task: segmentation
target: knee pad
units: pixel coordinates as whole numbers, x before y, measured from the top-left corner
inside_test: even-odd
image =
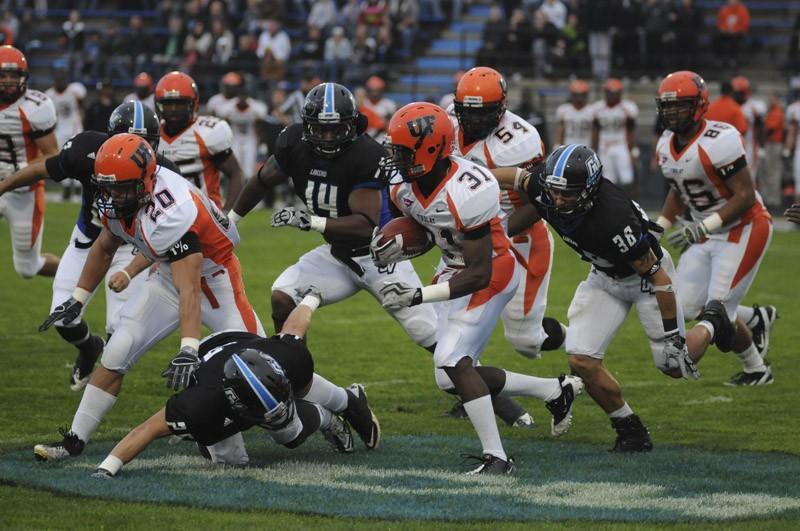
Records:
[[[406,320],[402,323],[405,329],[408,334],[416,344],[424,348],[428,348],[436,343],[436,323],[422,318],[415,317]]]
[[[435,368],[434,371],[435,380],[437,385],[440,390],[447,392],[451,391],[455,389],[455,387],[452,381],[446,373],[444,369],[439,368]]]
[[[130,359],[131,352],[134,342],[134,336],[130,330],[124,328],[117,331],[110,337],[101,357],[100,361],[102,366],[106,369],[124,374],[130,369]]]
[[[20,251],[14,250],[13,255],[13,262],[15,270],[22,278],[29,279],[34,278],[44,265],[45,260],[35,249],[25,251]]]

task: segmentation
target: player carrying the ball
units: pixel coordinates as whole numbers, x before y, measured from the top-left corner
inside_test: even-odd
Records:
[[[566,433],[571,424],[573,400],[583,389],[582,379],[571,376],[544,379],[478,365],[479,358],[503,309],[513,295],[519,281],[519,273],[500,221],[499,185],[489,171],[462,158],[451,156],[454,130],[447,113],[440,107],[427,103],[412,103],[400,109],[388,124],[387,139],[390,155],[382,160],[383,168],[389,178],[391,200],[399,213],[414,219],[433,235],[433,241],[441,250],[441,260],[432,284],[419,288],[400,282],[388,282],[380,289],[384,307],[391,310],[426,303],[439,303],[436,344],[434,356],[436,383],[443,390],[455,388],[480,439],[483,448],[479,466],[470,472],[474,474],[511,474],[515,468],[513,460],[505,452],[493,414],[491,395],[532,396],[543,399],[553,416],[551,432],[555,437]],[[409,258],[399,237],[385,241],[378,233],[371,243],[372,258],[379,267]]]

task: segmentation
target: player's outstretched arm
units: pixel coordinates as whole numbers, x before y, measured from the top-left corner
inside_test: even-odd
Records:
[[[686,210],[686,206],[682,201],[678,193],[671,189],[668,192],[663,205],[662,210],[657,222],[665,231],[672,227],[678,217],[683,215]]]
[[[228,178],[228,189],[225,204],[223,208],[226,212],[232,208],[242,190],[245,180],[244,174],[238,161],[235,155],[232,154],[219,164],[219,170],[223,172]]]
[[[36,162],[28,165],[4,180],[0,180],[0,196],[7,192],[26,186],[29,186],[48,177],[48,173],[46,168],[44,159],[41,159]]]
[[[107,272],[111,264],[113,257],[121,243],[108,229],[103,228],[100,234],[91,247],[86,261],[80,277],[77,284],[77,288],[81,288],[91,293],[94,291]]]
[[[54,132],[51,132],[46,135],[34,138],[34,143],[40,152],[39,156],[30,163],[42,161],[54,155],[58,154],[59,150],[59,146]]]
[[[531,202],[527,202],[515,210],[508,219],[507,232],[508,236],[513,237],[529,229],[532,225],[540,220],[541,216],[535,206]]]
[[[311,317],[322,301],[320,293],[317,289],[311,286],[307,291],[300,303],[294,308],[285,321],[279,334],[285,334],[292,335],[303,338],[309,329],[311,322]]]
[[[97,471],[94,475],[98,477],[104,477],[114,476],[119,472],[123,465],[131,461],[147,447],[153,441],[171,434],[165,418],[165,408],[161,408],[158,412],[128,433],[112,450],[102,463],[98,466]]]
[[[285,175],[272,154],[253,178],[249,179],[240,192],[228,216],[235,222],[238,222],[240,218],[246,216],[263,198],[266,191],[287,180],[289,176]]]
[[[179,308],[181,338],[194,338],[199,342],[201,335],[200,298],[203,255],[199,252],[194,252],[170,263],[174,284],[179,296]]]
[[[717,212],[723,225],[740,217],[752,207],[756,200],[755,189],[755,184],[748,168],[742,158],[742,168],[723,182],[733,195],[726,202]]]

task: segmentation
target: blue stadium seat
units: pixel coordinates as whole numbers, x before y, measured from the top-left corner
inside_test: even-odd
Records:
[[[480,49],[482,42],[478,40],[469,40],[437,39],[432,44],[430,50],[431,52],[459,54],[463,52],[469,54],[475,54]]]
[[[421,70],[431,69],[444,70],[450,70],[469,69],[475,65],[475,60],[471,57],[457,58],[459,57],[424,57],[416,60],[416,66]]]

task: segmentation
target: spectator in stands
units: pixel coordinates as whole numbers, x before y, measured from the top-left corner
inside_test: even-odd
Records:
[[[411,58],[413,51],[413,46],[419,23],[419,12],[420,10],[418,0],[390,0],[389,9],[389,18],[392,25],[395,30],[400,37],[401,46],[400,53],[400,57],[404,59]]]
[[[106,78],[97,83],[96,87],[98,94],[96,100],[87,108],[84,118],[84,130],[106,131],[108,126],[109,117],[118,104],[114,98],[114,90],[112,84],[111,79]]]
[[[361,10],[361,7],[358,0],[347,0],[347,2],[343,5],[339,11],[337,19],[337,24],[345,28],[348,35],[356,35],[357,33],[358,22]]]
[[[385,92],[385,82],[380,76],[372,76],[365,82],[367,97],[363,105],[373,110],[388,123],[397,109],[397,104],[391,99],[384,96]]]
[[[387,7],[385,0],[367,0],[361,4],[358,20],[358,24],[366,25],[372,35],[376,35],[380,28],[388,24]]]
[[[788,52],[787,68],[797,71],[800,67],[800,12],[799,10],[795,16]]]
[[[143,20],[140,15],[135,15],[130,18],[129,27],[129,33],[125,36],[126,44],[129,60],[130,75],[143,70],[147,70],[150,59],[152,38],[147,33],[144,28]]]
[[[288,34],[282,29],[280,21],[275,18],[269,18],[267,21],[267,29],[260,34],[256,53],[259,57],[264,58],[266,49],[271,50],[271,54],[274,61],[283,64],[288,60],[291,52],[291,43]]]
[[[750,25],[750,16],[749,11],[745,5],[739,0],[727,0],[726,4],[721,7],[718,13],[717,19],[718,39],[718,54],[723,63],[723,67],[736,68],[739,52],[742,44],[746,38]]]
[[[12,36],[13,41],[16,42],[20,24],[19,20],[11,9],[5,9],[0,23],[10,31]]]
[[[184,41],[184,54],[183,61],[186,66],[190,68],[198,62],[205,63],[210,59],[212,51],[213,39],[210,33],[206,30],[205,23],[201,20],[195,20],[192,25],[191,31]]]
[[[324,33],[337,22],[337,10],[336,3],[332,0],[317,0],[312,7],[306,22],[308,27],[314,26],[321,29]]]
[[[120,78],[129,79],[131,74],[127,65],[127,52],[128,44],[122,35],[120,34],[118,24],[114,21],[110,21],[106,27],[102,37],[99,42],[99,46],[98,53],[94,61],[92,77],[99,77],[110,78],[115,77]]]
[[[183,20],[179,15],[173,15],[169,17],[167,27],[168,33],[166,37],[159,48],[160,52],[156,54],[153,58],[156,63],[160,65],[164,65],[168,70],[177,68],[183,58],[184,44],[186,39],[186,35]]]
[[[690,69],[697,63],[699,50],[698,37],[702,34],[704,23],[702,10],[696,6],[692,0],[683,0],[678,4],[674,6],[669,16],[670,22],[670,31],[674,36],[673,44],[674,68],[685,68]]]
[[[324,55],[326,73],[325,78],[328,81],[332,81],[339,82],[343,77],[343,73],[352,58],[353,52],[352,45],[345,35],[344,28],[337,26],[331,30],[331,36],[326,40]]]
[[[612,49],[617,51],[614,55],[614,62],[625,70],[631,70],[637,67],[640,59],[641,53],[640,36],[644,22],[642,6],[639,2],[623,1],[616,6],[614,18],[616,30],[612,44]],[[660,50],[660,54],[664,55],[664,50]],[[659,15],[666,17],[666,12]],[[650,58],[641,58],[647,60]],[[648,16],[652,16],[649,12]]]
[[[520,8],[513,9],[505,31],[505,42],[502,43],[499,49],[499,56],[503,59],[498,62],[503,66],[507,66],[514,72],[527,69],[530,65],[530,61],[529,56],[534,37],[534,33],[533,28],[524,11]]]
[[[764,122],[765,138],[764,157],[758,175],[758,188],[768,208],[773,212],[778,213],[782,208],[782,175],[783,167],[782,152],[785,135],[785,128],[784,111],[779,94],[772,92],[769,97],[768,108]]]
[[[62,37],[67,60],[69,64],[68,69],[71,77],[78,78],[83,67],[83,59],[82,54],[85,43],[85,24],[81,19],[79,10],[74,9],[69,12],[68,18],[62,25]]]
[[[673,48],[676,36],[675,29],[672,25],[675,18],[674,11],[668,3],[663,0],[647,0],[644,9],[647,15],[646,19],[643,21],[644,45],[639,51],[647,66],[655,70],[662,70],[666,59],[664,51]]]
[[[256,72],[259,68],[260,60],[256,53],[257,46],[257,42],[254,36],[248,33],[239,36],[238,42],[238,46],[234,51],[229,62],[229,67],[238,71],[251,72]]]
[[[721,83],[721,95],[715,100],[711,102],[705,116],[706,119],[724,122],[732,125],[743,135],[747,132],[747,120],[740,106],[733,97],[734,93],[733,87],[730,81],[725,81]]]
[[[211,36],[213,40],[213,45],[212,62],[217,65],[226,65],[232,56],[235,44],[233,33],[228,29],[224,19],[218,18],[213,18],[211,25]]]
[[[553,25],[546,17],[543,11],[537,10],[534,15],[534,33],[532,51],[534,62],[534,72],[537,77],[541,77],[545,75],[552,75],[553,71],[553,63],[555,52],[559,47],[559,42],[562,37],[560,30]]]
[[[551,24],[560,31],[563,29],[567,21],[567,7],[559,0],[544,0],[538,10],[541,12],[547,22]]]
[[[440,0],[420,0],[420,13],[422,17],[429,19],[444,20],[444,14]]]
[[[503,47],[507,41],[507,35],[508,25],[504,18],[502,8],[498,5],[493,5],[489,11],[488,18],[483,28],[482,35],[482,47],[478,50],[476,59],[478,64],[491,67],[500,67],[500,65],[502,55],[508,53]]]
[[[379,63],[385,63],[389,61],[393,42],[391,29],[388,24],[385,24],[378,29],[376,40],[377,47],[376,50],[376,61]]]
[[[367,126],[366,133],[373,138],[382,141],[387,125],[387,121],[371,107],[365,105],[366,97],[366,88],[358,86],[353,92],[357,107],[360,113],[367,117]]]
[[[309,62],[316,63],[322,60],[325,52],[326,44],[323,38],[323,33],[320,27],[313,25],[306,26],[306,36],[299,48],[298,57],[305,62]]]
[[[586,0],[581,4],[582,8],[578,18],[584,22],[589,35],[588,43],[592,66],[592,74],[595,79],[604,80],[610,75],[610,69],[612,54],[611,29],[614,25],[614,10],[610,9],[609,2],[602,2],[595,0]]]

